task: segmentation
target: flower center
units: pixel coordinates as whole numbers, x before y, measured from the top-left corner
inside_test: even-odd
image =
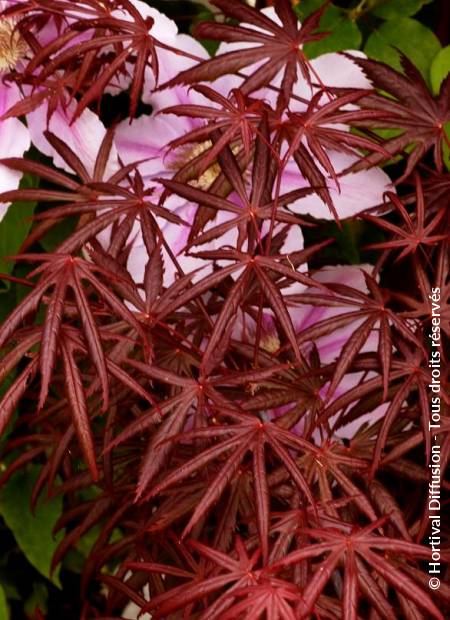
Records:
[[[179,148],[177,150],[176,156],[169,166],[172,170],[179,170],[187,164],[201,155],[206,151],[211,148],[212,142],[208,140],[204,142],[193,145],[186,145]],[[198,177],[190,179],[189,184],[194,187],[202,189],[206,191],[218,177],[221,171],[220,166],[216,161]]]
[[[186,145],[178,148],[176,155],[168,167],[177,171],[201,155],[212,147],[212,142],[209,140],[193,145]],[[214,162],[198,177],[194,177],[188,181],[191,186],[207,191],[219,176],[221,172],[221,168],[219,162]],[[235,156],[239,151],[239,146],[234,145],[231,150]]]
[[[281,345],[278,335],[275,333],[271,333],[263,336],[261,339],[260,345],[263,350],[269,353],[274,353],[278,351]]]
[[[0,19],[0,72],[11,70],[16,66],[18,62],[25,54],[27,50],[27,46],[25,42],[18,31],[14,29],[14,24],[11,20],[5,19]]]

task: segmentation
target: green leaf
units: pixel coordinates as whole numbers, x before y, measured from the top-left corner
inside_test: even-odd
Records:
[[[449,169],[450,172],[450,148],[445,140],[444,140],[442,144],[443,144],[443,160],[445,165],[448,171]],[[444,129],[446,133],[448,139],[450,142],[450,122],[449,122],[444,125]]]
[[[326,0],[301,0],[295,7],[294,9],[298,16],[301,21],[320,8],[324,4]]]
[[[418,12],[424,4],[428,4],[430,0],[382,0],[378,2],[376,7],[371,11],[374,15],[383,19],[389,19],[407,17],[411,16]]]
[[[344,11],[334,5],[330,5],[325,11],[321,19],[319,31],[331,33],[321,41],[313,42],[305,45],[304,50],[306,55],[310,58],[314,58],[323,54],[345,50],[359,49],[362,39],[362,35],[356,23],[348,18]],[[300,20],[304,19],[311,13],[319,8],[323,4],[323,0],[307,0],[298,5],[297,12]]]
[[[75,231],[79,218],[77,217],[66,217],[59,223],[50,229],[40,240],[40,244],[45,251],[49,253],[54,252],[57,247],[63,240],[67,238]]]
[[[48,600],[48,592],[47,588],[44,583],[38,582],[33,584],[33,589],[31,594],[26,601],[24,606],[24,610],[28,618],[35,618],[37,608],[45,617],[47,614],[48,608],[47,604]]]
[[[337,232],[337,241],[341,249],[343,257],[351,264],[359,264],[361,261],[360,257],[357,237],[358,235],[358,229],[353,223],[344,221],[342,224],[342,228]]]
[[[15,473],[3,488],[0,494],[0,513],[13,534],[19,547],[31,564],[45,577],[52,580],[54,584],[60,587],[58,570],[50,577],[50,568],[53,554],[63,535],[62,531],[54,538],[52,532],[54,526],[62,511],[62,497],[56,497],[49,500],[42,496],[37,504],[35,516],[31,514],[30,503],[32,491],[40,470],[39,466],[32,466]]]
[[[212,11],[200,4],[200,9],[197,14],[193,17],[191,26],[190,27],[190,34],[193,35],[194,30],[197,25],[202,22],[207,21],[214,21],[215,17]],[[221,42],[205,39],[199,39],[199,41],[203,46],[211,57],[215,55]]]
[[[416,20],[409,18],[402,18],[383,23],[380,28],[371,34],[364,48],[364,52],[370,57],[382,61],[398,70],[401,70],[400,58],[395,46],[402,51],[416,66],[427,80],[429,80],[430,65],[440,49],[439,41],[432,31]]]
[[[0,620],[9,620],[9,611],[5,594],[2,586],[0,583]]]
[[[435,95],[439,94],[440,88],[442,83],[449,73],[450,71],[450,45],[440,50],[434,58],[430,70],[430,75],[432,91]]]
[[[31,217],[33,215],[36,204],[35,202],[16,202],[11,205],[6,214],[0,223],[0,272],[11,274],[14,265],[13,261],[6,261],[4,257],[16,254],[27,236],[30,230],[32,224]],[[26,189],[38,186],[38,179],[29,174],[25,174],[20,183],[20,189]]]
[[[335,264],[353,264],[357,265],[363,262],[361,256],[361,249],[365,242],[363,238],[366,229],[366,225],[363,221],[351,220],[350,219],[341,221],[341,227],[339,228],[334,221],[321,221],[319,226],[315,229],[305,228],[305,242],[307,246],[331,238],[335,239],[336,243],[324,248],[320,253],[320,257],[316,257],[317,263],[313,265],[316,268],[326,265]]]

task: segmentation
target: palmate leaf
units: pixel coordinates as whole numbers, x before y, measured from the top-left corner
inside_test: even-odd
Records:
[[[400,417],[404,404],[410,396],[414,396],[418,404],[417,424],[422,430],[426,459],[429,459],[431,444],[431,434],[429,426],[429,406],[427,398],[427,391],[432,379],[430,370],[426,362],[427,358],[423,352],[408,346],[400,340],[396,340],[396,344],[399,348],[402,357],[392,356],[391,369],[389,375],[388,408],[382,419],[374,443],[370,475],[373,476],[378,468],[388,441],[389,433],[395,421]],[[372,410],[382,402],[379,391],[382,384],[382,377],[374,377],[363,381],[355,387],[345,392],[324,408],[318,420],[324,421],[339,413],[338,419],[334,423],[334,427],[338,428],[352,421],[362,413],[358,410],[359,404],[364,402],[367,397],[372,397]],[[378,370],[378,363],[376,359],[359,364],[355,362],[352,370]],[[446,404],[449,400],[448,396],[444,393],[442,399]]]
[[[284,72],[278,101],[284,105],[288,102],[299,73],[308,82],[312,82],[312,72],[302,47],[305,43],[323,38],[325,33],[316,34],[323,8],[311,15],[300,25],[289,1],[285,0],[275,0],[274,5],[278,18],[283,22],[281,26],[257,10],[237,0],[212,0],[212,4],[217,7],[227,16],[245,24],[257,26],[258,31],[245,25],[235,26],[213,22],[202,22],[194,29],[197,37],[229,42],[256,43],[254,47],[227,52],[209,60],[199,63],[191,69],[183,71],[160,87],[169,87],[179,84],[189,84],[205,81],[212,81],[225,74],[232,74],[258,62],[262,63],[260,67],[244,80],[240,87],[243,94],[247,95],[270,83],[279,72]]]
[[[377,515],[373,502],[368,498],[366,490],[361,482],[365,479],[369,466],[369,462],[358,454],[356,450],[343,446],[340,442],[324,439],[319,451],[316,455],[306,455],[301,460],[301,466],[309,483],[317,482],[319,492],[325,514],[338,518],[339,510],[333,506],[342,496],[348,498],[348,504],[356,507],[364,517],[376,521]]]
[[[99,150],[92,174],[88,173],[82,161],[60,138],[47,131],[45,135],[52,146],[78,177],[80,181],[75,180],[72,176],[40,163],[18,158],[6,158],[1,160],[2,164],[16,171],[31,173],[58,186],[58,189],[19,189],[0,193],[0,200],[5,202],[14,201],[41,201],[63,204],[47,209],[34,218],[42,223],[32,234],[33,241],[39,240],[39,235],[47,232],[50,227],[71,216],[80,217],[80,224],[75,231],[58,246],[57,251],[63,253],[77,252],[86,242],[94,240],[98,234],[113,226],[110,242],[112,254],[117,254],[127,237],[135,221],[139,221],[145,242],[152,247],[157,244],[157,235],[164,242],[155,218],[160,217],[174,224],[183,224],[183,219],[151,200],[153,188],[145,188],[139,172],[135,170],[137,162],[120,168],[117,164],[118,171],[107,174],[107,167],[112,158],[113,130],[109,130],[105,135]]]
[[[234,420],[234,424],[212,426],[202,430],[183,433],[174,439],[185,442],[200,439],[221,438],[219,442],[197,455],[182,467],[171,472],[152,488],[150,497],[156,496],[172,486],[190,478],[194,474],[216,459],[222,459],[224,454],[231,452],[193,513],[183,532],[183,537],[187,536],[198,521],[211,507],[223,493],[231,478],[235,476],[248,451],[252,452],[253,476],[253,483],[256,505],[257,522],[263,557],[268,558],[268,532],[269,498],[266,477],[266,461],[264,457],[266,446],[289,473],[301,493],[305,495],[311,505],[315,505],[309,486],[290,453],[293,450],[312,454],[318,450],[310,443],[287,431],[271,423],[263,423],[257,418],[246,414],[229,412],[221,414],[225,419]]]
[[[408,177],[418,163],[432,148],[435,165],[439,173],[443,171],[443,153],[444,143],[449,144],[444,126],[450,119],[450,76],[442,83],[439,94],[434,98],[420,73],[407,57],[401,54],[401,62],[404,74],[398,72],[387,65],[373,60],[356,58],[351,57],[353,61],[361,67],[377,89],[386,92],[389,97],[378,94],[373,94],[359,100],[358,104],[363,110],[383,113],[384,121],[354,121],[354,126],[361,127],[396,128],[403,131],[400,135],[389,139],[383,143],[383,148],[393,156],[404,152],[409,146],[413,147],[407,158],[406,168],[398,183]],[[362,169],[368,165],[377,165],[386,159],[381,153],[372,153],[363,160],[350,168],[354,171]]]
[[[154,618],[163,618],[177,610],[199,608],[199,620],[215,620],[221,618],[238,618],[248,607],[252,608],[245,617],[255,619],[267,610],[272,620],[294,620],[292,604],[300,598],[300,590],[294,585],[273,576],[264,568],[258,568],[259,560],[259,551],[254,552],[250,556],[241,539],[237,538],[234,550],[229,554],[225,554],[194,540],[189,541],[188,546],[201,558],[208,568],[202,570],[202,563],[195,564],[191,559],[191,565],[194,570],[183,572],[175,566],[162,565],[152,562],[129,562],[125,565],[132,570],[151,574],[164,570],[169,575],[176,575],[187,580],[185,584],[178,586],[174,591],[161,594],[142,606],[142,611],[149,611]],[[216,594],[218,595],[214,602],[202,610],[201,600],[206,595]],[[198,574],[203,579],[199,584]]]
[[[15,82],[19,82],[26,88],[32,90],[28,97],[21,99],[12,105],[2,117],[3,121],[5,119],[26,115],[35,110],[45,103],[47,104],[47,119],[48,121],[58,108],[65,110],[70,101],[70,92],[73,87],[75,78],[75,73],[71,72],[64,75],[49,76],[46,80],[39,81],[38,77],[34,75],[28,76],[19,76],[15,74],[11,77]],[[39,89],[35,88],[39,85]]]
[[[98,268],[90,262],[69,255],[59,254],[37,255],[20,255],[21,260],[42,260],[41,265],[28,276],[40,275],[40,279],[31,293],[14,311],[0,329],[0,348],[19,337],[19,353],[24,354],[27,349],[32,349],[40,339],[39,353],[33,355],[30,363],[2,398],[1,429],[6,428],[19,398],[33,375],[40,369],[41,380],[38,404],[38,409],[42,409],[47,399],[57,359],[61,355],[64,367],[67,393],[79,439],[93,476],[97,477],[92,437],[88,422],[88,415],[81,376],[73,355],[74,348],[88,353],[98,375],[98,387],[102,392],[103,412],[109,407],[109,374],[113,375],[136,389],[132,381],[111,361],[107,361],[100,331],[87,297],[83,283],[87,282],[112,312],[133,326],[145,340],[141,326],[135,317],[127,308],[97,277]],[[76,309],[80,317],[84,341],[73,340],[64,330],[64,316],[67,312],[69,290],[73,295]],[[26,317],[35,313],[43,301],[47,308],[42,331],[25,335],[21,343],[19,328]],[[7,373],[22,360],[15,350],[5,356],[1,363],[2,373]],[[111,273],[109,279],[118,277]],[[137,387],[141,395],[145,392]]]
[[[238,599],[225,613],[222,617],[227,620],[231,620],[239,616],[237,615],[245,612],[245,617],[249,620],[256,620],[262,617],[274,618],[272,620],[295,620],[294,604],[301,599],[300,589],[290,582],[279,579],[269,578],[261,583],[244,587],[237,588],[233,593],[235,599]],[[240,597],[244,600],[239,601]]]
[[[311,193],[311,188],[303,188],[272,198],[276,174],[276,169],[271,162],[272,146],[270,141],[268,116],[264,113],[256,129],[257,134],[254,144],[254,153],[251,166],[252,176],[251,186],[247,188],[242,178],[242,173],[237,159],[227,143],[220,143],[225,134],[213,132],[212,136],[214,141],[211,151],[221,144],[217,158],[221,169],[235,195],[234,201],[215,194],[212,186],[208,191],[179,181],[176,174],[173,180],[158,179],[166,189],[190,201],[198,204],[200,208],[194,221],[187,249],[198,246],[219,238],[229,232],[236,230],[237,234],[236,249],[241,250],[245,242],[248,248],[257,248],[259,253],[263,253],[262,232],[263,224],[271,221],[271,226],[284,224],[293,226],[297,224],[309,225],[305,221],[289,212],[287,207],[294,201]],[[201,208],[212,211],[210,219],[214,222],[216,214],[229,213],[233,217],[202,232],[197,222],[202,217]],[[209,151],[204,154],[209,158]]]
[[[285,334],[297,360],[301,360],[301,355],[292,321],[285,302],[280,292],[274,283],[274,278],[284,277],[288,282],[299,282],[310,287],[313,282],[311,278],[295,270],[296,266],[306,261],[308,256],[316,252],[322,243],[303,251],[285,255],[264,256],[241,252],[234,250],[225,250],[198,252],[192,255],[211,259],[235,262],[228,267],[223,268],[220,273],[220,280],[225,277],[225,269],[230,274],[238,270],[243,270],[238,279],[245,279],[253,275],[263,298],[265,298],[268,305],[273,311],[280,324],[282,330]],[[200,288],[200,283],[195,285],[189,292],[189,297]],[[232,307],[227,306],[226,310],[232,317]],[[224,321],[221,314],[219,326]]]
[[[52,375],[52,389],[58,392],[59,383],[65,383],[67,401],[62,400],[59,406],[45,410],[39,415],[33,412],[33,416],[28,421],[29,425],[45,424],[49,413],[57,414],[60,409],[71,410],[72,424],[64,432],[63,437],[50,426],[52,434],[43,445],[40,435],[36,436],[37,446],[14,458],[0,479],[2,484],[18,469],[44,451],[54,449],[53,455],[42,472],[33,495],[34,504],[46,480],[50,489],[54,481],[57,471],[76,432],[83,455],[95,480],[98,476],[88,405],[88,398],[101,390],[101,378],[95,378],[87,388],[84,387],[79,366],[81,357],[75,358],[74,351],[80,352],[86,358],[89,353],[85,343],[76,329],[60,326],[58,338],[58,350],[63,362],[64,381],[60,381],[58,376]],[[6,376],[20,361],[23,356],[31,356],[31,361],[22,373],[13,382],[2,398],[0,424],[3,429],[10,420],[18,400],[21,397],[39,368],[40,356],[33,351],[36,344],[42,341],[43,327],[21,330],[14,334],[14,339],[18,346],[5,355],[0,363],[0,376]],[[109,375],[119,382],[130,392],[151,403],[153,399],[134,378],[121,369],[111,358],[106,360],[106,369]],[[28,444],[33,445],[33,436],[24,438]],[[99,405],[94,412],[96,416],[102,411]],[[22,424],[26,422],[26,417],[21,419]]]
[[[355,124],[370,122],[372,125],[385,115],[380,111],[355,108],[350,111],[345,106],[357,104],[363,98],[368,96],[368,90],[357,90],[334,97],[320,89],[310,100],[304,112],[289,112],[287,120],[283,122],[277,132],[276,140],[287,141],[288,149],[282,160],[282,166],[292,157],[295,161],[303,177],[308,180],[312,188],[329,207],[336,220],[339,219],[327,186],[327,176],[339,186],[339,179],[327,154],[329,150],[355,155],[359,154],[357,149],[371,152],[385,158],[390,156],[384,147],[373,140],[361,135],[356,135],[342,127],[342,123]]]
[[[438,211],[436,215],[425,224],[425,202],[420,177],[416,174],[416,203],[415,218],[413,219],[402,202],[397,195],[389,191],[384,198],[396,209],[403,221],[403,227],[398,226],[388,221],[366,214],[363,216],[368,220],[394,235],[393,238],[387,241],[369,244],[368,248],[381,248],[391,250],[400,249],[401,251],[395,260],[399,260],[411,254],[415,254],[420,249],[424,246],[436,245],[438,241],[445,240],[448,234],[431,234],[436,232],[445,216],[445,212],[443,209]]]
[[[84,335],[94,363],[101,378],[105,410],[107,406],[107,397],[108,391],[107,376],[103,351],[97,326],[82,286],[82,281],[86,280],[91,283],[99,294],[109,303],[111,308],[141,331],[141,327],[130,311],[95,277],[96,268],[89,262],[69,255],[57,254],[43,256],[29,254],[20,256],[20,260],[42,260],[43,264],[31,273],[29,277],[39,274],[41,278],[33,291],[22,305],[18,306],[0,330],[0,347],[8,340],[27,314],[36,310],[44,295],[53,289],[47,308],[46,318],[44,325],[40,354],[40,367],[42,380],[38,407],[42,408],[46,398],[55,361],[59,330],[62,323],[65,300],[69,288],[73,291],[80,316],[82,320]]]
[[[174,140],[168,144],[171,149],[193,143],[203,143],[213,138],[215,132],[219,131],[221,136],[211,148],[206,150],[196,164],[198,176],[202,174],[212,163],[224,146],[228,145],[238,138],[242,144],[245,154],[249,155],[251,146],[257,132],[257,128],[261,121],[264,114],[269,112],[268,105],[259,100],[247,97],[238,89],[233,89],[227,98],[208,86],[199,84],[191,88],[211,101],[212,106],[188,104],[182,104],[162,109],[159,113],[200,119],[207,122],[207,124],[193,130]]]
[[[77,5],[77,10],[73,11],[73,3],[63,0],[54,0],[51,4],[51,14],[61,18],[60,29],[55,38],[40,46],[35,38],[32,58],[18,78],[26,84],[31,76],[38,87],[45,86],[49,79],[66,80],[70,76],[71,90],[70,99],[78,94],[78,101],[72,120],[76,120],[87,106],[99,100],[104,93],[106,87],[130,73],[130,117],[135,116],[144,82],[146,67],[150,65],[157,81],[158,76],[158,61],[156,48],[158,44],[166,49],[171,49],[166,45],[157,43],[151,32],[153,21],[152,17],[144,18],[130,0],[102,2],[98,0],[88,0]],[[48,3],[44,0],[34,1],[24,2],[9,8],[5,14],[18,20],[17,27],[25,37],[47,17]],[[52,92],[43,90],[41,101]],[[67,23],[63,18],[71,16]],[[18,107],[13,113],[20,114]],[[126,14],[121,17],[119,9]]]
[[[389,373],[394,329],[398,330],[404,340],[423,350],[423,346],[417,334],[398,317],[397,313],[389,307],[389,293],[378,285],[375,279],[364,271],[364,277],[369,293],[367,294],[343,284],[327,283],[327,287],[333,291],[334,295],[319,295],[303,294],[291,296],[293,301],[322,306],[347,306],[349,310],[330,318],[319,321],[296,336],[299,344],[310,341],[314,342],[319,337],[329,334],[358,320],[358,325],[343,347],[342,351],[337,361],[334,375],[328,389],[328,398],[332,396],[342,379],[348,371],[355,357],[361,350],[372,331],[378,328],[379,332],[378,345],[378,354],[383,376],[383,398],[386,398],[389,381]]]
[[[136,500],[148,494],[148,488],[160,471],[166,466],[173,447],[173,441],[183,430],[189,417],[194,418],[196,426],[204,426],[212,415],[219,416],[223,408],[228,408],[232,406],[219,392],[222,386],[247,384],[249,381],[268,378],[285,369],[285,365],[269,366],[259,371],[242,372],[238,374],[226,374],[225,376],[193,378],[175,374],[167,369],[149,365],[129,359],[128,363],[149,378],[162,382],[178,389],[172,397],[156,404],[128,426],[106,446],[107,451],[141,433],[152,429],[159,425],[157,430],[152,435],[141,463],[139,480],[136,489]]]
[[[428,593],[415,581],[399,568],[394,567],[386,558],[387,553],[408,558],[425,559],[429,558],[429,550],[425,547],[409,542],[372,533],[384,523],[385,518],[374,522],[365,527],[347,531],[343,528],[303,528],[302,532],[318,542],[293,552],[273,565],[275,569],[294,566],[306,559],[314,559],[327,555],[316,566],[312,577],[303,592],[302,599],[296,607],[296,617],[305,618],[313,612],[317,600],[329,581],[334,571],[341,565],[344,573],[344,593],[341,604],[343,617],[357,619],[357,599],[362,594],[376,611],[389,620],[394,620],[397,616],[376,576],[384,581],[386,585],[394,588],[398,595],[402,595],[434,618],[442,620],[444,617]]]

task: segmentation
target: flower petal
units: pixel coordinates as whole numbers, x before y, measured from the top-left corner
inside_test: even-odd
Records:
[[[96,114],[89,109],[85,109],[81,115],[74,123],[70,124],[75,105],[73,101],[65,112],[60,106],[55,110],[47,126],[47,104],[43,105],[27,115],[27,119],[33,144],[43,153],[53,159],[55,165],[67,171],[72,172],[70,167],[53,148],[44,136],[44,131],[48,130],[57,136],[63,138],[65,142],[81,160],[90,174],[93,172],[97,155],[106,131],[105,127]],[[110,175],[118,169],[117,153],[113,147],[105,175]]]
[[[368,170],[364,170],[339,177],[339,189],[332,179],[328,179],[327,185],[336,211],[341,219],[351,217],[367,209],[383,203],[383,194],[387,191],[395,191],[388,175],[380,168],[375,167]],[[324,201],[316,194],[312,194],[289,205],[292,211],[299,214],[309,214],[316,218],[332,220],[334,216]],[[309,185],[299,171],[295,162],[291,160],[287,165],[282,180],[282,191],[286,192]],[[358,157],[329,150],[328,155],[335,171],[338,173],[347,168],[356,161]]]
[[[20,157],[29,149],[31,144],[29,132],[27,128],[19,119],[13,118],[0,121],[0,158],[9,157]],[[0,83],[0,117],[20,98],[19,91],[15,85],[7,86]],[[0,189],[2,192],[15,189],[18,187],[22,176],[20,172],[12,170],[0,164]],[[0,221],[2,220],[8,208],[8,203],[0,203]]]

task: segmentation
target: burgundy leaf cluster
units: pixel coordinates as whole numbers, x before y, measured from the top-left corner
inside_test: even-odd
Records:
[[[450,604],[450,588],[444,584],[430,596],[427,568],[429,559],[427,498],[433,436],[439,434],[443,493],[450,488],[443,475],[450,455],[446,345],[450,336],[449,286],[449,174],[443,166],[444,126],[450,119],[450,77],[435,98],[413,65],[403,57],[403,74],[373,60],[354,59],[374,84],[372,90],[327,88],[321,85],[301,47],[316,38],[320,11],[300,25],[288,0],[274,0],[277,21],[237,0],[212,0],[228,20],[199,24],[197,36],[218,41],[247,43],[246,49],[199,61],[165,85],[158,82],[158,52],[165,46],[152,36],[151,26],[128,1],[29,0],[9,7],[34,54],[28,66],[10,75],[28,95],[8,113],[22,116],[48,98],[50,112],[61,102],[76,101],[72,119],[99,102],[107,86],[126,75],[130,85],[130,117],[135,115],[149,64],[155,75],[154,89],[187,83],[211,104],[170,106],[163,113],[203,120],[203,125],[170,144],[172,150],[199,147],[180,169],[157,181],[164,188],[160,194],[142,178],[138,162],[108,172],[115,130],[107,131],[92,174],[60,137],[47,133],[47,139],[72,174],[36,160],[11,158],[0,163],[41,180],[36,188],[4,192],[0,202],[39,201],[32,231],[16,261],[26,266],[28,293],[0,328],[0,377],[8,382],[0,404],[0,431],[9,433],[5,451],[10,461],[0,483],[31,462],[41,464],[32,503],[43,494],[64,496],[64,512],[55,529],[66,531],[53,559],[55,568],[86,533],[99,525],[99,534],[86,561],[83,576],[84,618],[118,618],[130,600],[155,619],[248,620],[445,618]],[[362,274],[366,290],[315,277],[322,252],[333,247],[335,239],[325,239],[288,254],[283,249],[287,234],[321,225],[311,217],[301,218],[288,207],[296,200],[317,194],[329,208],[338,228],[342,225],[326,180],[340,178],[327,155],[330,149],[358,157],[351,172],[395,161],[396,190],[386,194],[384,203],[362,216],[360,225],[377,234],[369,249],[378,257],[373,271]],[[206,267],[185,273],[159,224],[163,220],[177,227],[184,221],[167,206],[172,194],[198,206],[185,249]],[[438,288],[442,331],[440,428],[430,431],[429,355],[434,293]],[[140,283],[127,270],[131,231],[137,222],[149,258]],[[67,220],[76,223],[52,254],[36,250],[43,235]],[[298,79],[321,89],[303,112],[292,111],[293,86]],[[322,362],[318,341],[338,337],[343,327],[350,331],[334,362]],[[291,159],[308,186],[283,194],[280,179]],[[337,309],[298,330],[292,318],[292,306],[305,313],[315,309]],[[242,83],[226,97],[214,89],[214,79],[239,74]],[[42,48],[32,34],[50,19],[56,24],[56,38]],[[100,604],[86,594],[94,581],[108,586]],[[236,230],[237,244],[212,248],[210,242]],[[274,105],[257,95],[262,86],[274,90]],[[163,284],[169,260],[177,275],[169,285]],[[125,22],[111,13],[124,6],[133,19]],[[377,129],[397,129],[396,138],[382,139]],[[339,434],[349,424],[356,430],[348,440]],[[377,338],[373,352],[363,348],[370,337]],[[443,567],[449,554],[442,544]],[[245,336],[245,320],[253,326]]]

